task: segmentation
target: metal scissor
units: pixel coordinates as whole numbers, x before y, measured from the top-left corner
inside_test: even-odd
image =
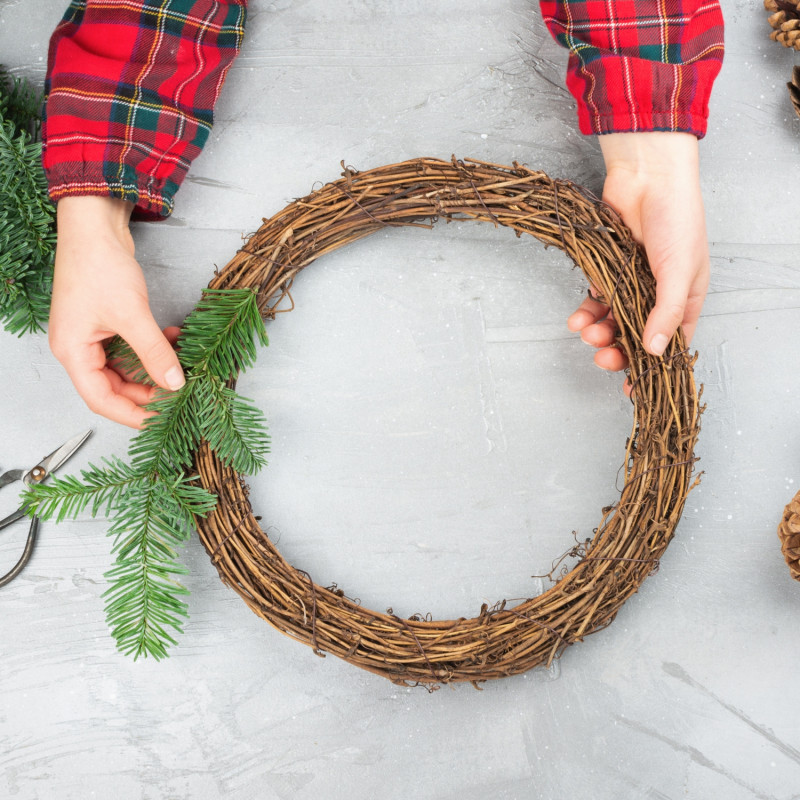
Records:
[[[0,489],[18,480],[29,486],[39,484],[48,478],[50,474],[66,462],[86,441],[93,432],[91,429],[72,438],[56,450],[41,460],[38,464],[27,471],[21,469],[8,471],[0,475]],[[31,557],[35,543],[39,525],[39,518],[35,515],[31,521],[28,537],[22,554],[16,565],[8,572],[0,578],[0,588],[11,582],[24,569]],[[22,507],[15,512],[0,521],[0,531],[26,516],[26,510]]]

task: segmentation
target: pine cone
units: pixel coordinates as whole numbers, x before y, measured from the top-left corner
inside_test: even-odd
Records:
[[[781,541],[783,554],[789,567],[792,577],[800,582],[800,493],[799,491],[785,509],[782,520],[778,527],[778,535]]]
[[[767,11],[773,12],[768,20],[773,30],[769,37],[786,47],[800,50],[800,0],[764,0],[764,6]]]
[[[791,82],[787,83],[794,108],[798,116],[800,116],[800,66],[795,66],[793,70],[792,78]]]

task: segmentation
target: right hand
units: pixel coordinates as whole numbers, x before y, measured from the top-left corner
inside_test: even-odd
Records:
[[[709,283],[709,255],[699,172],[699,151],[696,136],[680,132],[641,132],[603,135],[599,137],[607,172],[602,199],[617,210],[637,241],[644,244],[656,283],[656,301],[642,333],[645,350],[653,355],[661,356],[678,327],[682,327],[687,346],[692,339]],[[581,332],[582,340],[598,349],[594,361],[604,369],[619,370],[627,367],[627,358],[615,345],[617,326],[607,306],[590,296],[568,319],[568,328]]]
[[[144,276],[134,256],[134,246],[128,225],[133,204],[115,198],[96,196],[76,196],[61,199],[57,206],[58,235],[49,329],[50,346],[56,358],[61,362],[80,395],[91,410],[114,421],[139,429],[153,413],[143,409],[153,398],[156,389],[133,381],[107,363],[104,341],[117,334],[130,345],[155,383],[167,391],[178,390],[186,381],[173,345],[178,329],[160,329],[150,310]]]

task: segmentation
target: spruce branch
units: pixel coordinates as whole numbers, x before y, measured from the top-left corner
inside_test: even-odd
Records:
[[[12,80],[0,69],[0,322],[7,331],[18,334],[41,331],[49,313],[55,243],[55,209],[48,197],[46,180],[41,162],[41,145],[38,140],[40,119],[41,94],[24,81]]]
[[[187,372],[186,384],[176,393],[159,392],[148,408],[156,412],[133,439],[128,450],[129,463],[113,458],[81,472],[80,478],[69,476],[29,488],[22,497],[28,513],[60,521],[89,510],[94,516],[102,511],[110,518],[115,566],[105,574],[111,585],[105,594],[107,622],[121,652],[134,656],[165,657],[187,615],[186,590],[178,579],[187,571],[178,561],[178,552],[194,528],[194,520],[212,512],[218,498],[194,483],[191,471],[194,452],[205,439],[221,460],[235,469],[251,474],[264,466],[269,443],[264,415],[249,401],[241,398],[230,385],[238,372],[255,362],[258,345],[268,341],[252,290],[223,290],[205,293],[197,309],[187,319],[179,339],[179,356]],[[143,367],[126,342],[112,342],[106,352],[130,375],[142,375]]]
[[[36,485],[27,489],[22,493],[21,500],[29,515],[60,522],[68,518],[74,519],[88,509],[93,518],[100,513],[108,517],[118,506],[126,492],[143,480],[142,475],[118,458],[103,459],[105,467],[90,465],[88,469],[82,470],[79,478],[73,476],[55,477],[49,483]]]
[[[254,291],[247,289],[225,290],[212,290],[206,289],[196,309],[187,317],[178,340],[179,356],[182,363],[196,372],[206,371],[224,381],[228,381],[254,364],[257,356],[258,345],[266,346],[268,341],[257,303],[257,296]]]

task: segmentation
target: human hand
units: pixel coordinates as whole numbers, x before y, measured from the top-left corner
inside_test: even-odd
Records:
[[[656,283],[656,303],[648,317],[643,334],[644,348],[653,355],[661,355],[678,327],[682,325],[687,344],[693,336],[709,283],[709,259],[704,212],[699,179],[699,159],[697,139],[691,134],[666,132],[603,134],[599,139],[607,171],[602,199],[617,210],[637,241],[644,245]],[[589,296],[568,319],[569,330],[580,331],[583,341],[597,348],[594,359],[598,366],[611,370],[623,370],[628,364],[625,354],[614,346],[616,325],[606,305]]]
[[[49,330],[50,346],[57,359],[61,362],[79,393],[91,410],[114,421],[139,429],[152,413],[143,408],[154,396],[155,388],[133,381],[107,361],[103,342],[118,334],[130,345],[155,383],[166,390],[177,390],[186,381],[173,346],[178,332],[177,328],[160,329],[150,311],[144,275],[134,256],[134,245],[128,226],[133,204],[115,198],[95,196],[79,196],[60,199],[57,208],[58,233]]]

